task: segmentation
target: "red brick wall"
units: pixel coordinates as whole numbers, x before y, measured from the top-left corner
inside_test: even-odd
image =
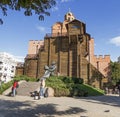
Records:
[[[104,55],[100,55],[98,56],[94,55],[94,39],[90,39],[89,44],[90,44],[89,48],[90,46],[90,63],[94,66],[106,77],[108,76],[109,69],[110,59],[110,55],[106,55],[102,56]]]

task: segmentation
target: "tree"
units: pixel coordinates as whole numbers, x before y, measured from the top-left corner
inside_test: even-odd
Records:
[[[118,58],[118,62],[120,63],[120,55]]]
[[[117,83],[120,79],[120,63],[118,62],[111,62],[110,67],[111,65],[111,79],[113,83]]]
[[[39,20],[44,20],[44,16],[47,15],[45,16],[50,16],[50,12],[49,14],[48,9],[52,8],[51,7],[56,5],[56,1],[54,0],[0,0],[0,11],[2,12],[3,16],[7,16],[7,10],[9,9],[17,11],[19,11],[23,9],[24,11],[24,15],[27,16],[32,16],[34,14],[38,15]],[[3,21],[1,17],[0,20],[0,24],[3,24]]]

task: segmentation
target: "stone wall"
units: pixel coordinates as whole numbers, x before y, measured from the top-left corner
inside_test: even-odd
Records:
[[[24,67],[16,67],[16,71],[17,72],[14,74],[19,76],[24,74]]]
[[[28,54],[37,54],[40,48],[44,45],[44,41],[42,40],[30,40],[28,46]]]
[[[45,65],[50,66],[50,65],[54,60],[56,63],[57,68],[55,72],[62,76],[66,76],[79,78],[83,78],[85,83],[88,83],[96,87],[100,87],[104,84],[103,83],[107,81],[107,72],[110,60],[110,56],[105,56],[103,59],[100,55],[98,59],[94,54],[94,41],[91,37],[90,34],[86,33],[86,25],[82,22],[76,19],[69,22],[65,21],[64,20],[63,25],[61,22],[57,22],[52,28],[52,34],[47,34],[44,39],[44,46],[42,46],[36,54],[29,54],[27,55],[25,60],[24,75],[31,77],[39,78],[43,76],[45,71],[44,72],[44,67]],[[59,35],[57,31],[59,31]]]
[[[25,62],[24,71],[24,75],[28,76],[29,77],[37,78],[38,74],[38,60],[36,59],[26,59]]]
[[[90,43],[89,41],[90,45],[90,63],[100,71],[105,77],[109,77],[109,71],[110,59],[110,55],[103,55],[105,56],[101,55],[97,56],[98,55],[94,55],[94,39],[90,39]]]

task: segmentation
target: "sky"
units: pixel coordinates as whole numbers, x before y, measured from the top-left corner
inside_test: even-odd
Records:
[[[94,47],[95,51],[95,55],[110,55],[111,61],[115,62],[116,60],[117,62],[119,55],[120,57],[120,0],[56,0],[57,2],[56,6],[49,10],[49,11],[51,15],[49,16],[45,16],[44,22],[39,20],[37,15],[29,16],[24,16],[24,15],[23,11],[18,12],[16,11],[8,10],[8,14],[7,16],[3,16],[0,10],[0,17],[3,19],[4,23],[3,25],[0,25],[0,52],[6,52],[11,54],[23,60],[25,60],[24,59],[28,52],[28,46],[29,40],[44,40],[44,37],[46,33],[51,33],[51,26],[55,23],[59,21],[62,22],[64,21],[64,16],[69,10],[74,14],[75,18],[85,23],[86,25],[86,29],[87,33],[91,35],[92,38],[94,38],[95,45]]]

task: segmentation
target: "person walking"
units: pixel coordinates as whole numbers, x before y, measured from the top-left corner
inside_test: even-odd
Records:
[[[2,90],[2,80],[0,78],[0,90]]]
[[[43,98],[44,98],[45,86],[45,79],[41,78],[40,81],[40,99]]]
[[[12,87],[12,92],[13,98],[16,94],[16,90],[18,87],[18,82],[15,80]]]
[[[120,82],[118,85],[118,91],[120,97]]]

